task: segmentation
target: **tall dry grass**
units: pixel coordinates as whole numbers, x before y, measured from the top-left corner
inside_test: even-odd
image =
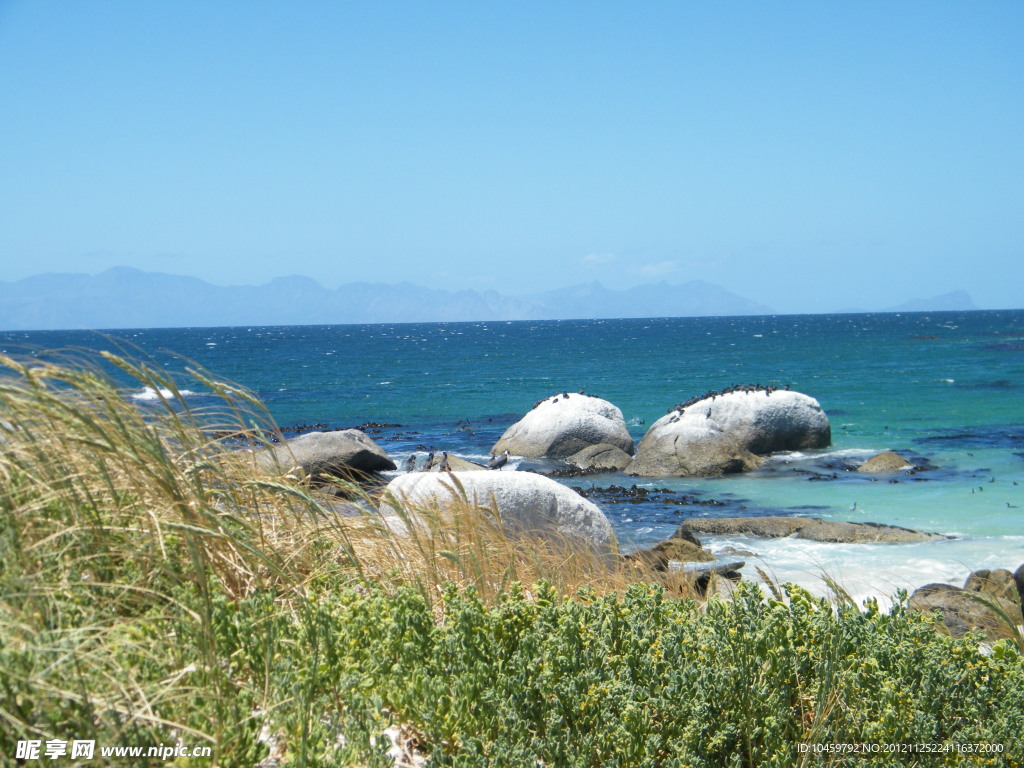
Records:
[[[152,365],[107,353],[99,359],[80,356],[55,362],[0,356],[0,734],[0,753],[17,738],[91,738],[148,743],[169,733],[217,746],[219,762],[245,764],[270,695],[242,697],[230,663],[231,604],[255,599],[268,601],[268,614],[300,616],[318,591],[373,580],[387,589],[411,585],[436,604],[446,584],[472,585],[487,602],[495,602],[511,583],[547,580],[568,594],[587,584],[605,593],[650,574],[557,542],[505,537],[497,510],[479,509],[463,498],[445,509],[400,510],[388,521],[373,512],[377,500],[352,484],[344,489],[357,500],[338,515],[333,499],[288,466],[267,470],[252,453],[280,435],[264,408],[251,393],[192,368],[187,373],[205,387],[204,397],[184,398],[174,378]],[[132,401],[110,371],[160,395],[146,406]],[[247,681],[246,690],[259,691],[259,681]]]

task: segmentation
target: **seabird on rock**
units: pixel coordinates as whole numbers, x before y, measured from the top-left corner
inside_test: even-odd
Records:
[[[435,454],[433,450],[431,450],[428,455],[425,462],[424,466],[424,470],[428,471],[431,469],[433,461],[435,457]]]
[[[509,456],[509,451],[506,449],[503,454],[496,457],[492,457],[488,464],[488,469],[495,470],[499,470],[508,462]]]
[[[415,468],[416,458],[416,454],[412,453],[408,458],[405,463],[406,472],[413,472]]]
[[[448,454],[446,451],[442,453],[442,458],[439,467],[439,471],[451,471],[449,465]]]

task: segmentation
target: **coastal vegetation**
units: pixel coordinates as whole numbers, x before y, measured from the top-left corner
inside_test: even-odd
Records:
[[[1024,659],[1018,636],[985,644],[979,634],[950,637],[932,617],[906,610],[901,600],[884,612],[876,604],[814,598],[797,586],[780,586],[768,594],[746,583],[728,600],[702,600],[680,573],[656,571],[635,560],[610,560],[551,539],[507,538],[495,512],[457,504],[442,515],[400,508],[390,524],[373,510],[366,492],[344,481],[345,503],[298,474],[282,477],[258,462],[249,447],[271,444],[276,430],[258,401],[243,389],[191,370],[209,394],[199,399],[181,397],[173,377],[146,365],[107,354],[102,361],[0,359],[0,763],[13,762],[19,741],[91,739],[105,746],[175,744],[212,747],[212,756],[178,764],[237,766],[371,766],[428,762],[440,766],[742,766],[853,765],[869,756],[881,765],[1019,765],[1024,751]],[[111,370],[160,395],[144,406],[126,400]]]

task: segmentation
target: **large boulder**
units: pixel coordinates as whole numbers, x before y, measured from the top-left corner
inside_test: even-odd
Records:
[[[744,471],[758,467],[763,455],[777,451],[827,447],[831,441],[830,422],[816,399],[800,393],[784,390],[749,387],[716,394],[678,406],[652,424],[636,451],[634,462],[627,470],[633,474],[651,476],[676,475],[713,475]]]
[[[279,467],[288,470],[299,466],[312,480],[321,481],[335,477],[354,479],[382,471],[396,470],[396,465],[376,443],[360,430],[349,429],[329,432],[310,432],[291,439],[257,455],[261,464],[269,469]]]
[[[732,535],[747,535],[764,538],[781,538],[791,536],[797,538],[830,543],[906,543],[948,539],[948,536],[879,523],[830,521],[813,518],[774,516],[751,517],[693,518],[683,521],[675,535],[677,538],[689,534]]]
[[[411,473],[400,476],[391,481],[386,488],[380,510],[383,515],[396,513],[395,505],[400,505],[415,518],[417,510],[436,510],[442,513],[468,502],[487,513],[497,510],[508,535],[533,535],[559,543],[571,542],[602,554],[610,554],[615,546],[612,528],[607,518],[599,508],[570,489],[544,476],[525,472],[472,472]]]
[[[999,613],[986,604],[986,600],[992,601],[990,597],[950,585],[933,583],[924,586],[914,591],[908,602],[909,609],[925,613],[939,612],[943,623],[951,635],[960,636],[971,630],[981,630],[991,640],[1013,637],[1013,630]]]
[[[519,421],[510,427],[490,450],[494,456],[507,450],[512,454],[532,458],[549,458],[564,459],[590,446],[606,444],[616,447],[630,455],[634,453],[634,445],[625,423],[621,410],[607,401],[593,396],[574,393],[561,393],[541,401]]]
[[[897,453],[890,451],[886,451],[870,458],[857,468],[857,472],[883,474],[899,472],[905,470],[913,468],[913,464],[902,456]]]
[[[587,447],[565,459],[568,463],[584,469],[615,471],[622,471],[633,461],[632,456],[616,446],[603,443]]]
[[[713,476],[722,474],[742,472],[757,468],[764,460],[742,446],[738,440],[723,431],[715,424],[679,419],[674,421],[667,415],[653,424],[639,445],[633,462],[624,469],[629,474],[644,476]]]

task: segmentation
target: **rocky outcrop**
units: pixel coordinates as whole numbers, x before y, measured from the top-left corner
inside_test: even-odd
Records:
[[[857,468],[857,472],[868,473],[876,473],[880,474],[893,473],[913,468],[912,463],[897,453],[890,451],[886,451],[870,458]]]
[[[815,399],[797,392],[749,387],[736,389],[679,405],[653,424],[637,448],[634,462],[625,470],[634,474],[650,476],[679,475],[712,475],[746,471],[760,466],[762,455],[777,451],[827,447],[831,440],[830,421]]]
[[[589,469],[615,471],[622,471],[633,461],[633,457],[617,446],[602,443],[590,446],[568,457],[567,462],[584,470]]]
[[[397,469],[396,465],[376,443],[360,430],[349,429],[329,432],[310,432],[291,439],[266,451],[256,454],[258,462],[267,469],[280,468],[288,471],[297,467],[313,480],[321,482],[331,478],[358,479],[374,473]]]
[[[640,579],[646,578],[644,571],[668,578],[673,574],[682,574],[686,582],[691,585],[697,595],[707,598],[716,595],[722,599],[730,599],[735,586],[742,579],[739,572],[746,563],[735,559],[720,560],[702,548],[698,539],[684,530],[678,537],[663,541],[649,548],[636,551],[623,557],[626,563],[638,567]]]
[[[603,444],[614,446],[631,456],[635,450],[621,411],[614,405],[600,398],[576,393],[561,393],[541,401],[519,421],[508,429],[491,449],[493,455],[501,454],[506,450],[513,454],[531,458],[549,458],[564,459],[592,446]]]
[[[497,510],[507,535],[533,535],[557,542],[572,542],[603,554],[611,553],[615,549],[614,537],[608,519],[597,506],[555,481],[537,474],[524,472],[423,472],[406,474],[392,480],[386,488],[380,510],[385,515],[395,513],[395,505],[400,505],[415,516],[418,510],[435,510],[443,514],[467,502],[487,513]]]
[[[940,613],[942,623],[952,636],[961,636],[972,630],[982,631],[990,640],[1013,637],[1013,631],[1004,618],[985,601],[992,599],[952,585],[932,583],[924,586],[914,591],[908,602],[908,609],[930,614],[936,612]]]
[[[767,516],[761,517],[692,518],[684,521],[676,533],[677,537],[684,533],[722,535],[747,535],[765,538],[780,538],[789,536],[826,543],[902,543],[949,539],[944,535],[877,523],[828,521],[812,518]]]
[[[637,551],[625,556],[627,560],[644,564],[658,571],[669,570],[669,562],[713,562],[717,560],[714,556],[702,549],[700,545],[688,540],[679,538],[673,538],[659,543],[649,548]]]
[[[642,476],[711,476],[748,471],[757,468],[764,460],[745,448],[734,438],[711,424],[673,422],[666,416],[654,423],[639,445],[634,459],[625,469],[626,473]]]
[[[465,471],[486,471],[487,467],[460,458],[451,454],[447,454],[447,468],[452,471],[460,472]],[[437,454],[430,461],[425,463],[421,471],[435,472],[440,471],[445,458],[442,454]]]
[[[1007,615],[1015,625],[1024,624],[1024,617],[1021,612],[1024,608],[1024,596],[1021,592],[1015,578],[1015,574],[1005,569],[997,569],[993,570],[983,569],[973,572],[967,579],[963,587],[965,591],[977,594],[995,602]],[[1024,566],[1017,570],[1024,570]]]

